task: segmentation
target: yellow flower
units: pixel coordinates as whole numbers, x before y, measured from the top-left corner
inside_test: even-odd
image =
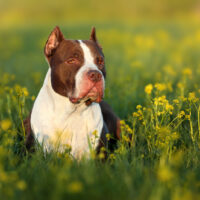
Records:
[[[188,100],[191,101],[195,102],[198,101],[198,97],[197,99],[194,92],[192,92],[190,93],[189,94]]]
[[[174,99],[173,102],[175,104],[179,104],[179,100],[178,99]]]
[[[100,151],[103,152],[107,151],[106,150],[106,148],[105,147],[101,147]]]
[[[185,112],[184,111],[180,111],[179,115],[178,113],[178,118],[182,118],[185,114]]]
[[[145,86],[145,94],[146,92],[149,96],[150,95],[153,89],[153,85],[151,84],[149,84]]]
[[[156,99],[155,97],[154,102],[154,104],[157,106],[159,102],[157,97]]]
[[[9,119],[4,119],[6,120],[2,120],[0,124],[2,129],[5,131],[9,129],[10,128],[12,123],[11,122]]]
[[[142,106],[141,105],[137,105],[136,108],[137,110],[138,108],[138,110],[142,108]]]
[[[22,91],[20,85],[16,84],[14,87],[17,94],[21,96],[22,95]]]
[[[190,120],[190,115],[185,115],[185,119],[187,120]]]
[[[166,90],[166,85],[162,83],[157,83],[156,82],[155,87],[158,91],[161,91]]]
[[[35,96],[32,96],[31,99],[33,102],[35,100]]]
[[[67,188],[68,188],[68,191],[72,193],[78,193],[82,191],[83,187],[82,183],[79,181],[75,181],[71,183],[70,183]]]
[[[123,121],[122,119],[120,122],[121,125],[124,125],[125,123],[124,119]]]
[[[183,75],[191,76],[192,74],[192,70],[190,68],[186,68],[182,71]]]
[[[96,137],[98,136],[98,131],[96,130],[92,132],[92,135]]]
[[[168,74],[172,76],[176,75],[176,72],[175,72],[173,67],[169,65],[167,65],[163,67],[164,71]]]
[[[27,87],[26,89],[25,87],[23,88],[22,89],[24,96],[28,96],[29,94],[28,89],[27,91]]]
[[[107,140],[109,141],[111,137],[111,136],[108,132],[106,135]]]
[[[184,84],[180,82],[177,84],[177,86],[178,88],[183,89],[184,88]]]
[[[173,172],[166,166],[162,166],[158,171],[158,175],[157,173],[159,180],[161,180],[163,182],[170,181],[174,176]]]
[[[100,152],[98,156],[100,160],[101,159],[104,159],[105,157],[105,153],[104,152]]]
[[[25,190],[26,188],[26,183],[22,180],[21,180],[17,182],[17,188],[21,190]]]
[[[114,160],[116,159],[116,157],[113,153],[109,155],[109,159]]]
[[[130,138],[127,136],[123,135],[122,138],[122,140],[126,142],[130,142]]]
[[[138,117],[140,115],[136,112],[133,112],[132,116],[133,114],[133,117]]]
[[[173,140],[177,140],[179,138],[179,134],[177,132],[173,132],[171,135],[171,139]]]
[[[170,111],[174,109],[174,107],[168,103],[167,102],[166,106],[165,106],[167,111]]]

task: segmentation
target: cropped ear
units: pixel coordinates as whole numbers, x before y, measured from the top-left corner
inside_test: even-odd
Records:
[[[91,33],[90,36],[90,40],[94,41],[98,46],[102,51],[102,48],[100,44],[98,42],[96,35],[96,31],[95,27],[92,27]]]
[[[64,37],[59,27],[57,26],[56,26],[51,33],[47,41],[44,49],[44,54],[45,52],[46,57],[48,57],[52,56],[54,52],[60,43],[64,38]]]
[[[92,41],[97,42],[96,34],[96,30],[95,27],[92,27],[91,33],[90,36],[90,40],[94,40]]]

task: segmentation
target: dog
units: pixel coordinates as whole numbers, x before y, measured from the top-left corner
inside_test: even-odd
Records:
[[[49,36],[44,49],[44,53],[49,66],[43,85],[35,101],[29,116],[24,122],[26,137],[26,146],[29,152],[34,148],[36,140],[43,145],[44,151],[49,151],[55,149],[62,152],[66,146],[71,147],[71,155],[75,158],[81,158],[90,154],[91,146],[99,155],[101,147],[106,147],[108,144],[107,132],[111,134],[115,141],[120,139],[120,120],[105,101],[103,101],[106,75],[104,56],[102,49],[97,40],[95,28],[93,26],[89,40],[73,40],[65,39],[59,27],[57,25]],[[59,147],[54,146],[59,140]]]

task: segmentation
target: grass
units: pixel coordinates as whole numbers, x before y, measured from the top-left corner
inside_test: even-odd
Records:
[[[73,160],[68,153],[61,154],[54,152],[44,155],[40,147],[34,155],[24,155],[24,135],[22,121],[28,114],[42,83],[48,67],[43,55],[43,47],[48,35],[53,27],[36,27],[20,29],[6,30],[0,32],[0,112],[0,199],[9,199],[103,199],[198,199],[200,195],[200,106],[200,64],[199,60],[200,44],[200,26],[193,21],[175,22],[161,21],[154,23],[141,23],[130,25],[123,25],[119,23],[111,24],[97,24],[97,34],[104,51],[106,58],[107,76],[105,98],[112,106],[121,119],[122,139],[114,153],[110,154],[108,161],[104,163],[98,162],[94,159],[77,161]],[[67,38],[89,38],[90,25],[65,26],[61,27]],[[132,134],[132,139],[128,136]]]

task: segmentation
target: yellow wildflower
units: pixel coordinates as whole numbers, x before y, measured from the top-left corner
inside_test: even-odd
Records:
[[[107,140],[109,141],[111,137],[111,136],[108,132],[106,135]]]
[[[78,193],[82,191],[83,187],[82,183],[79,181],[75,181],[71,183],[70,183],[67,188],[69,192],[74,193]]]
[[[130,138],[127,136],[123,135],[122,138],[122,140],[126,142],[130,142]]]
[[[193,92],[189,93],[189,95],[188,100],[191,101],[195,102],[199,100],[197,99],[194,92]]]
[[[22,87],[22,91],[24,95],[24,96],[28,96],[29,94],[28,90],[26,90],[28,89],[24,87],[23,89]]]
[[[98,137],[98,131],[96,130],[92,132],[92,135],[96,137]]]
[[[159,179],[163,182],[170,181],[174,176],[173,172],[168,168],[170,167],[164,166],[160,167],[160,169],[158,170],[158,174],[157,174]]]
[[[105,153],[104,152],[100,152],[98,156],[100,160],[101,159],[104,159],[105,157]]]
[[[141,105],[137,105],[136,108],[137,110],[138,108],[138,110],[142,108],[142,106]]]
[[[25,190],[26,188],[26,183],[22,180],[21,180],[17,182],[17,188],[21,190]]]
[[[22,91],[20,85],[16,84],[14,87],[17,94],[20,95],[22,94]]]
[[[103,152],[107,151],[106,150],[106,148],[105,147],[101,147],[100,151]]]
[[[174,99],[173,102],[175,104],[179,104],[179,100],[178,99]]]
[[[185,119],[187,120],[190,120],[190,115],[185,115]]]
[[[159,102],[158,99],[159,98],[154,98],[154,104],[157,106]]]
[[[151,84],[149,84],[145,86],[145,94],[146,92],[149,96],[150,95],[153,89],[153,85]]]
[[[184,111],[180,111],[179,115],[178,113],[178,118],[182,118],[185,114],[185,112]]]
[[[161,91],[166,90],[166,84],[161,83],[157,83],[156,82],[155,87],[158,91]]]
[[[140,115],[136,112],[133,112],[132,116],[133,114],[133,117],[138,117]]]
[[[11,122],[9,119],[4,119],[6,120],[2,120],[0,124],[2,129],[5,131],[9,129],[10,128],[12,123]]]
[[[33,95],[31,98],[32,102],[33,101],[35,100],[35,96]]]
[[[191,76],[192,74],[192,70],[190,68],[186,68],[182,71],[183,75]]]
[[[133,132],[133,130],[127,125],[126,124],[126,129],[128,133],[132,134]]]
[[[173,140],[177,140],[179,138],[179,134],[177,132],[173,132],[171,135],[171,139]]]
[[[175,72],[173,67],[169,65],[167,65],[163,67],[164,71],[168,74],[172,76],[173,76],[177,73]]]
[[[168,103],[165,105],[166,110],[169,111],[173,110],[175,108],[173,106]]]
[[[123,121],[122,119],[120,122],[121,125],[124,125],[125,123],[124,119]]]
[[[109,159],[114,160],[116,159],[116,157],[113,153],[109,155]]]

